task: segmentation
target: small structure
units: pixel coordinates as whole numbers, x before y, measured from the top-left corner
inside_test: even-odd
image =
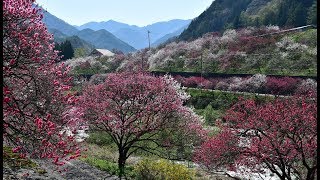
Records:
[[[100,56],[98,57],[103,56],[111,57],[114,56],[114,53],[113,53],[107,49],[95,49],[88,55],[91,56]]]

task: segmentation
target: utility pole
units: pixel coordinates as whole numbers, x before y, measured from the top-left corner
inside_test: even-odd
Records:
[[[200,61],[201,65],[200,63],[201,67],[201,71],[200,74],[201,76],[201,80],[200,83],[201,81],[200,85],[202,89],[203,87],[202,86],[203,72],[203,53],[201,50],[201,63]]]
[[[149,51],[150,49],[150,34],[149,36],[150,32],[148,29],[148,37],[149,47]]]

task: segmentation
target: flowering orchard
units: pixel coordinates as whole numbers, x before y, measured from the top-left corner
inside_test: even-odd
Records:
[[[226,124],[220,128],[224,129],[221,134],[210,139],[204,143],[196,152],[194,157],[195,161],[212,170],[217,167],[231,167],[236,168],[242,166],[259,173],[263,173],[263,169],[268,169],[275,174],[281,179],[305,179],[309,180],[314,179],[317,169],[317,103],[315,96],[294,96],[296,97],[279,99],[263,104],[259,104],[251,100],[241,100],[226,112],[225,118]]]
[[[22,157],[30,156],[40,158],[52,158],[54,163],[58,165],[63,165],[62,160],[68,160],[80,156],[80,149],[75,141],[75,137],[66,135],[66,129],[75,130],[79,122],[77,117],[81,114],[73,107],[78,99],[73,95],[69,93],[71,79],[68,75],[69,69],[62,64],[59,65],[55,63],[59,58],[54,50],[53,37],[48,32],[45,26],[41,21],[42,15],[39,8],[33,6],[33,0],[3,0],[3,76],[4,80],[3,89],[3,110],[4,116],[3,120],[4,142],[9,145],[14,147],[13,151],[20,153]]]
[[[98,130],[107,132],[118,147],[119,154],[118,163],[120,171],[120,177],[124,172],[124,168],[127,158],[138,150],[141,150],[160,155],[158,151],[160,147],[167,147],[171,146],[173,139],[171,139],[173,133],[177,131],[181,132],[183,138],[190,142],[192,140],[198,141],[205,136],[205,132],[202,128],[200,119],[188,108],[183,106],[183,102],[188,98],[187,94],[179,88],[179,84],[174,81],[171,77],[157,77],[142,73],[115,73],[113,74],[108,74],[104,83],[96,85],[90,85],[84,88],[80,103],[84,111],[85,118],[92,128]],[[170,135],[164,138],[160,134],[164,132]]]

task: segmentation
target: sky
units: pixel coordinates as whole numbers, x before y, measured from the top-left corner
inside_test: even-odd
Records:
[[[36,0],[36,2],[50,13],[59,18],[72,25],[81,25],[91,21],[99,22],[103,21],[114,20],[120,22],[126,23],[130,25],[145,26],[156,22],[172,20],[173,19],[192,19],[198,16],[212,4],[213,0]]]

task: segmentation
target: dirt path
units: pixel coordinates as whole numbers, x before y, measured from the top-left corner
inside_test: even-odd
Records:
[[[52,164],[45,160],[32,160],[39,164],[40,169],[41,168],[43,169],[48,173],[40,174],[37,169],[25,169],[13,170],[7,167],[3,167],[3,179],[14,180],[18,179],[31,180],[87,180],[114,180],[118,179],[118,178],[96,168],[91,166],[86,163],[79,160],[73,160],[67,163],[65,166],[69,171],[61,173],[53,171],[56,167]],[[22,176],[28,172],[29,176]]]

